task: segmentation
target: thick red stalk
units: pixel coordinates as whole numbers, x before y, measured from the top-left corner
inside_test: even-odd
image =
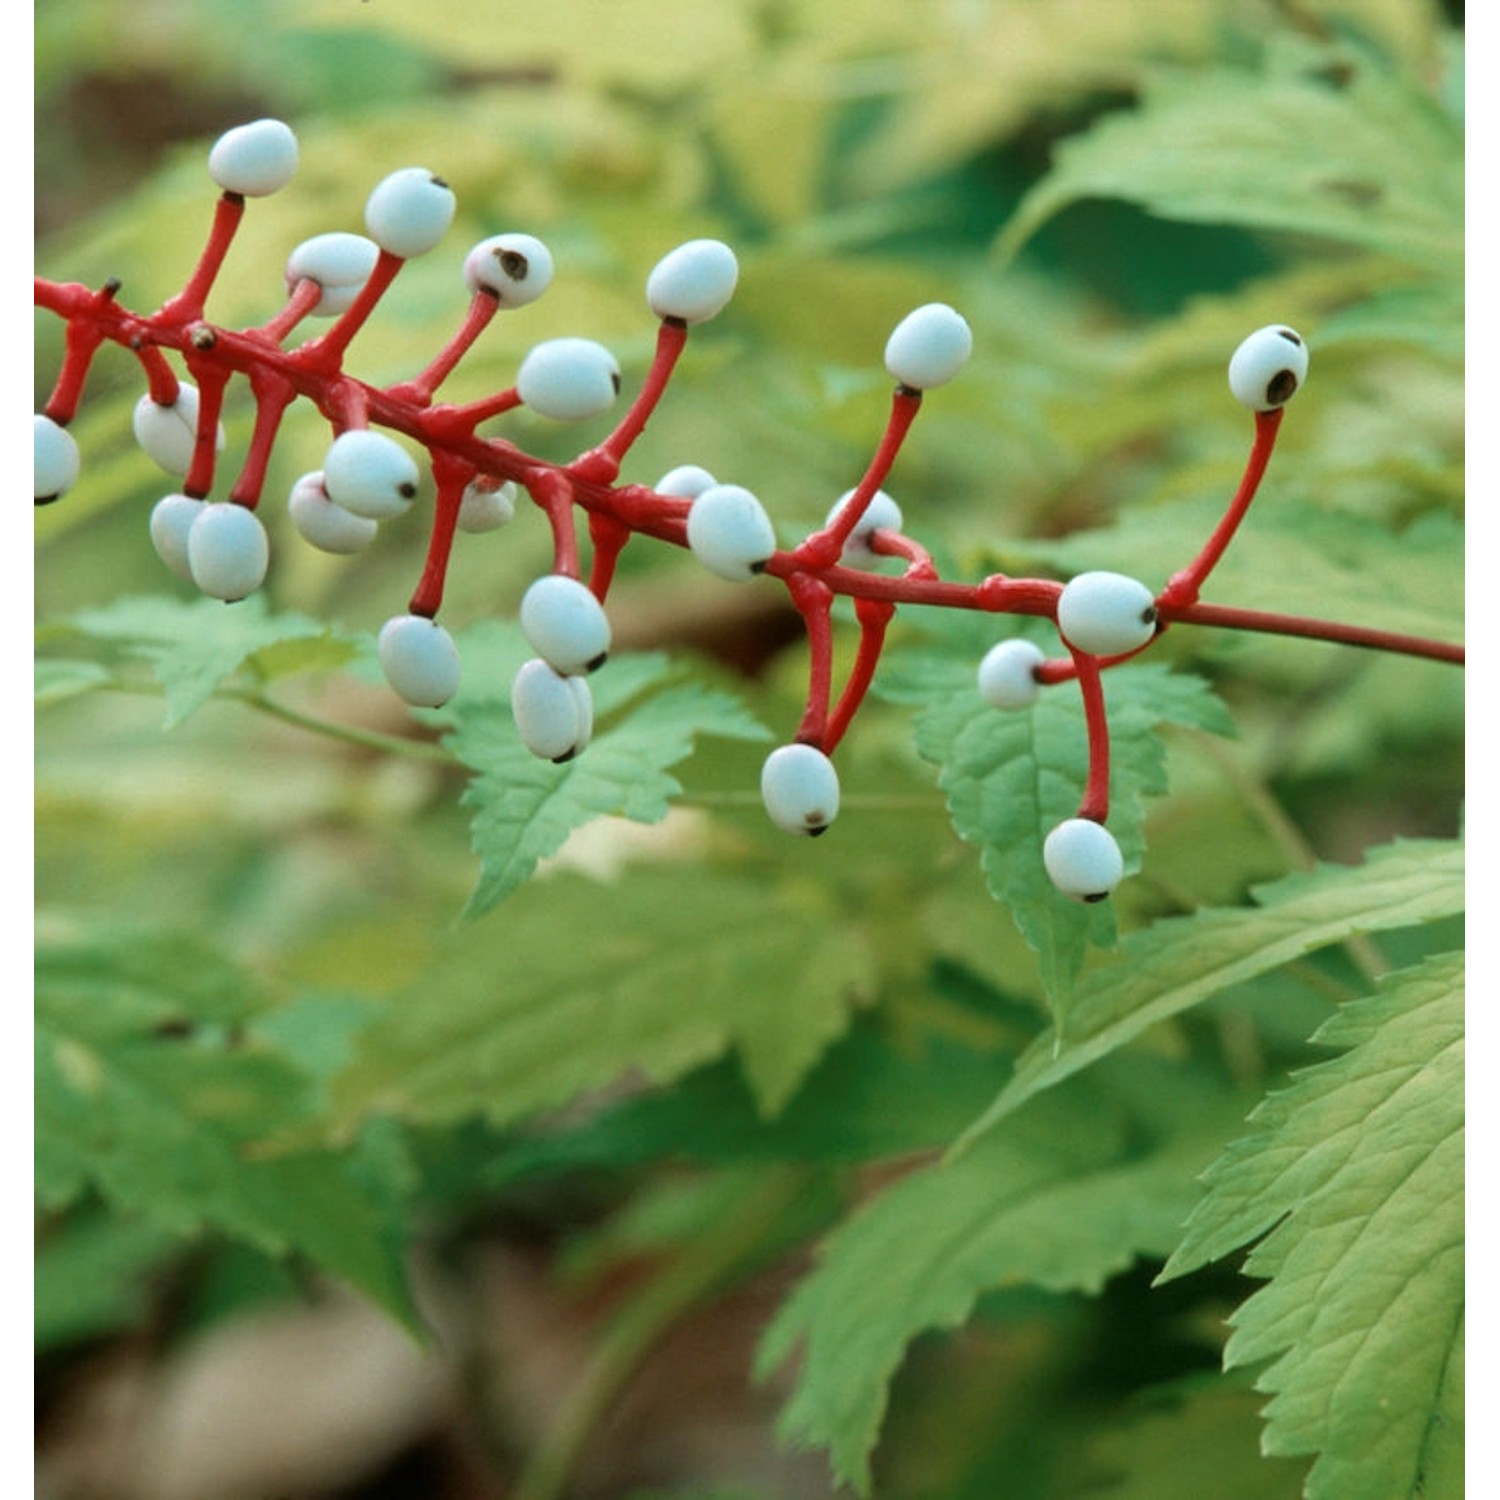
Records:
[[[436,493],[432,526],[424,570],[409,603],[409,613],[433,618],[441,604],[459,514],[465,489],[474,477],[474,470],[466,461],[438,451],[433,456],[433,470]]]
[[[805,710],[795,737],[799,741],[823,749],[827,723],[832,675],[832,637],[831,610],[834,594],[824,580],[806,572],[795,572],[786,581],[794,605],[803,617],[809,641],[809,683]]]
[[[201,319],[208,294],[220,270],[244,214],[245,200],[241,195],[226,191],[219,198],[207,241],[196,266],[183,290],[160,309],[158,316],[162,321],[183,324]]]
[[[844,688],[828,719],[821,748],[830,756],[842,739],[870,687],[882,651],[887,628],[895,612],[895,606],[887,601],[856,599],[853,604],[860,627],[860,637],[856,655]]]
[[[1073,657],[1084,708],[1088,747],[1088,770],[1086,787],[1076,816],[1103,823],[1107,820],[1109,808],[1110,741],[1099,659],[1080,652],[1074,652]]]
[[[285,378],[273,372],[261,370],[252,372],[250,379],[256,402],[256,417],[244,465],[228,497],[254,510],[259,502],[272,449],[284,413],[295,397],[295,389]]]
[[[574,474],[593,483],[612,484],[629,449],[640,436],[657,405],[686,343],[688,332],[687,324],[679,319],[666,318],[660,324],[653,360],[642,386],[627,412],[607,439],[600,445],[576,459],[569,467]]]
[[[463,324],[443,347],[425,370],[412,380],[389,388],[388,394],[393,399],[418,405],[428,404],[436,390],[493,319],[499,307],[498,298],[491,292],[481,291],[473,297]]]

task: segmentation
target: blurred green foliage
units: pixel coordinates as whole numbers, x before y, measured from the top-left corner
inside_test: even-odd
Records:
[[[144,523],[165,482],[129,439],[136,367],[104,350],[76,422],[84,475],[65,503],[37,513],[38,1341],[59,1381],[97,1340],[144,1329],[168,1348],[187,1288],[215,1285],[211,1322],[238,1304],[204,1268],[249,1256],[331,1270],[412,1323],[403,1256],[522,1226],[587,1285],[644,1262],[651,1273],[616,1305],[601,1346],[628,1368],[632,1339],[815,1245],[825,1246],[762,1350],[793,1440],[827,1448],[836,1478],[886,1497],[1122,1496],[1408,1495],[1397,1464],[1327,1482],[1371,1413],[1342,1411],[1261,1459],[1259,1400],[1221,1365],[1224,1317],[1253,1287],[1226,1264],[1147,1290],[1248,1108],[1326,1052],[1306,1039],[1380,970],[1415,966],[1461,942],[1445,874],[1461,813],[1462,680],[1451,667],[1275,638],[1177,629],[1118,686],[1133,790],[1123,840],[1144,861],[1103,922],[1069,926],[1018,859],[1042,812],[991,800],[1006,766],[1053,765],[1079,749],[1073,694],[1034,733],[984,720],[960,694],[997,621],[903,611],[877,689],[839,752],[846,810],[816,845],[767,829],[754,791],[764,744],[796,724],[806,668],[796,622],[769,587],[737,592],[648,540],[627,548],[609,610],[622,651],[595,770],[529,788],[502,711],[520,590],[551,562],[547,529],[529,512],[496,537],[459,538],[443,614],[463,638],[469,696],[448,715],[407,715],[378,682],[368,633],[404,606],[426,550],[422,505],[354,560],[303,547],[276,502],[327,444],[323,423],[290,416],[266,492],[274,559],[264,605],[203,606],[161,570]],[[927,401],[890,481],[910,528],[958,576],[1113,567],[1159,583],[1196,550],[1236,482],[1249,434],[1221,372],[1246,330],[1286,320],[1310,339],[1312,377],[1287,416],[1268,482],[1209,597],[1460,640],[1463,488],[1462,20],[1419,0],[742,0],[510,5],[329,0],[73,0],[36,9],[37,271],[64,280],[123,279],[122,301],[155,307],[187,276],[213,203],[202,160],[219,130],[266,113],[295,124],[303,162],[289,188],[252,206],[208,311],[225,325],[262,323],[279,305],[286,251],[314,232],[360,228],[364,197],[385,172],[420,162],[454,185],[460,215],[443,248],[409,266],[351,351],[350,369],[376,384],[412,375],[462,317],[461,249],[504,228],[542,236],[559,267],[547,298],[498,320],[451,379],[459,400],[506,386],[531,343],[575,332],[607,342],[637,383],[653,346],[643,278],[666,249],[700,234],[727,238],[743,268],[735,301],[700,330],[622,477],[646,482],[681,462],[751,486],[794,540],[860,475],[885,413],[884,337],[913,305],[952,302],[975,328],[972,366]],[[1314,864],[1307,909],[1354,889],[1311,952],[1269,950],[1249,890]],[[1150,963],[1170,973],[1227,931],[1268,957],[1152,1011]],[[1118,997],[1131,953],[1148,974],[1106,1047],[1070,1056],[1066,993]],[[588,1415],[587,1390],[525,1469],[532,1497],[561,1492]],[[1399,1393],[1433,1415],[1415,1471],[1451,1489],[1451,1388]],[[1410,922],[1378,917],[1348,863],[1415,868]],[[738,1472],[631,1476],[679,1495],[782,1493]],[[598,439],[518,412],[503,433],[559,461]],[[1411,980],[1385,991],[1378,1048],[1421,1030],[1396,1014],[1428,994]],[[37,315],[36,397],[44,400],[62,351],[57,320]],[[228,463],[249,435],[249,399],[230,388]],[[1014,1071],[1041,1097],[1001,1120]],[[244,1297],[296,1296],[293,1280],[262,1275]],[[946,1167],[937,1156],[979,1122],[988,1133]],[[806,1337],[807,1360],[789,1385],[777,1363]]]

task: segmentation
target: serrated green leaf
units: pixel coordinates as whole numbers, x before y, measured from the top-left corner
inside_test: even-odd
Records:
[[[1235,910],[1206,909],[1187,917],[1166,919],[1126,940],[1114,961],[1089,974],[1079,986],[1064,1036],[1052,1027],[1023,1052],[1011,1082],[958,1143],[969,1144],[1031,1098],[1131,1042],[1145,1030],[1225,990],[1301,956],[1355,935],[1415,925],[1460,913],[1464,908],[1463,845],[1445,841],[1403,841],[1372,851],[1361,865],[1300,872],[1252,891],[1255,907]]]
[[[212,1228],[277,1255],[298,1251],[362,1289],[395,1316],[415,1327],[388,1195],[371,1191],[340,1155],[314,1148],[273,1156],[262,1149],[272,1136],[307,1117],[312,1098],[305,1079],[282,1057],[248,1039],[238,1023],[264,1003],[259,985],[197,943],[168,935],[84,932],[76,942],[66,933],[44,935],[38,944],[35,1038],[35,1182],[38,1199],[51,1208],[66,1206],[92,1185],[113,1205],[177,1234]]]
[[[824,1049],[848,1024],[850,1005],[874,986],[868,942],[857,926],[792,891],[743,875],[696,867],[692,871],[634,868],[628,880],[601,884],[563,875],[527,885],[489,918],[457,931],[439,963],[358,1039],[355,1061],[332,1085],[336,1107],[347,1120],[378,1110],[412,1122],[452,1123],[473,1115],[501,1124],[569,1101],[632,1071],[652,1082],[666,1081],[735,1048],[760,1107],[768,1116],[780,1109]]]
[[[1060,894],[1047,875],[1040,854],[1047,834],[1062,820],[1074,816],[1088,775],[1088,741],[1078,689],[1066,683],[1045,690],[1031,708],[1016,712],[997,711],[980,698],[974,678],[979,656],[964,633],[947,652],[907,652],[894,660],[881,680],[883,693],[918,706],[915,729],[918,752],[941,767],[939,781],[959,837],[978,845],[990,892],[1010,909],[1025,939],[1040,955],[1044,981],[1055,1009],[1062,1014],[1089,945],[1110,946],[1116,934],[1109,904],[1081,905]],[[1163,723],[1188,725],[1221,733],[1233,732],[1227,714],[1204,682],[1155,664],[1138,664],[1108,672],[1104,680],[1110,730],[1111,786],[1110,827],[1120,845],[1128,871],[1139,863],[1145,797],[1166,791],[1165,750],[1158,731]]]
[[[1251,1115],[1258,1131],[1232,1145],[1206,1175],[1208,1187],[1163,1275],[1179,1275],[1259,1238],[1245,1265],[1246,1274],[1268,1279],[1233,1316],[1226,1368],[1274,1359],[1256,1387],[1275,1394],[1265,1410],[1265,1451],[1285,1455],[1318,1454],[1305,1491],[1312,1500],[1349,1496],[1401,1500],[1433,1493],[1432,1473],[1458,1474],[1462,1449],[1463,1213],[1463,958],[1450,954],[1386,977],[1376,996],[1349,1003],[1315,1034],[1314,1042],[1348,1049],[1340,1057],[1305,1069]]]
[[[1461,128],[1432,100],[1368,55],[1297,44],[1273,48],[1267,72],[1215,67],[1149,73],[1139,109],[1109,115],[1087,133],[1060,145],[1053,170],[1025,197],[996,243],[1001,256],[1013,255],[1041,224],[1071,203],[1088,197],[1123,198],[1167,219],[1227,224],[1324,237],[1449,271],[1461,265],[1463,250],[1463,161]]]
[[[270,614],[263,595],[254,594],[231,605],[205,598],[188,602],[160,596],[134,596],[72,616],[67,624],[87,637],[114,644],[149,662],[167,697],[167,728],[178,724],[209,700],[222,684],[247,665],[263,679],[303,670],[341,666],[355,655],[359,646],[332,626],[295,613]]]
[[[966,1321],[982,1291],[1019,1280],[1049,1290],[1094,1292],[1141,1254],[1165,1254],[1194,1195],[1194,1176],[1211,1154],[1215,1131],[1205,1127],[1205,1113],[1226,1128],[1243,1107],[1214,1088],[1194,1099],[1168,1086],[1179,1117],[1145,1144],[1142,1111],[1099,1089],[1083,1084],[1037,1103],[963,1157],[923,1167],[879,1195],[838,1228],[822,1248],[817,1266],[784,1304],[764,1336],[756,1364],[762,1377],[778,1367],[800,1343],[805,1345],[798,1382],[780,1423],[784,1438],[827,1447],[837,1476],[866,1495],[870,1486],[869,1457],[877,1438],[892,1378],[909,1343],[923,1331],[956,1327]]]
[[[481,874],[465,913],[475,917],[496,905],[532,874],[538,862],[559,850],[570,833],[597,817],[613,814],[646,824],[661,821],[682,786],[665,770],[691,755],[696,737],[705,734],[760,741],[771,736],[731,695],[695,682],[661,686],[676,671],[663,657],[611,660],[605,685],[615,700],[657,689],[631,706],[623,720],[597,735],[582,755],[560,766],[539,760],[520,743],[509,708],[489,700],[473,701],[457,715],[457,726],[444,743],[475,773],[462,799],[472,809],[471,842],[481,861]],[[608,713],[612,697],[601,694],[596,709]]]

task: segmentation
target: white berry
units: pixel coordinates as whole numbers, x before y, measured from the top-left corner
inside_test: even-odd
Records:
[[[560,675],[542,658],[532,658],[520,668],[513,682],[511,700],[514,719],[523,744],[533,754],[542,759],[561,763],[576,756],[586,742],[592,727],[592,699],[585,680]]]
[[[377,640],[378,657],[387,680],[398,695],[411,706],[434,708],[446,703],[457,690],[460,678],[460,657],[452,637],[444,628],[428,617],[409,614],[392,618],[382,627]]]
[[[195,448],[201,396],[196,386],[180,381],[176,399],[169,405],[158,404],[148,393],[140,398],[133,411],[132,428],[138,444],[165,472],[186,476],[191,466]],[[221,422],[216,431],[215,451],[222,451],[225,445],[225,432]]]
[[[754,493],[738,485],[718,484],[703,490],[692,500],[687,517],[687,542],[695,555],[710,571],[730,581],[746,581],[761,572],[777,548],[774,529],[766,512]]]
[[[527,234],[505,233],[488,238],[473,247],[464,262],[464,278],[471,293],[487,292],[495,296],[501,308],[514,308],[533,302],[545,292],[553,277],[553,260],[547,247],[539,240]]]
[[[729,246],[715,239],[697,239],[679,246],[660,260],[648,276],[646,291],[649,306],[656,316],[694,324],[713,318],[730,300],[738,280],[738,262]]]
[[[877,490],[845,542],[842,557],[844,563],[853,565],[868,564],[878,556],[870,548],[870,537],[875,530],[901,531],[903,523],[902,513],[896,502],[884,490]],[[831,525],[843,510],[855,493],[852,489],[843,494],[829,511],[825,525]]]
[[[991,706],[1004,710],[1017,710],[1030,706],[1041,691],[1033,670],[1045,659],[1042,650],[1032,642],[1022,639],[1009,639],[1001,642],[992,647],[981,660],[977,674],[980,696]]]
[[[610,646],[611,630],[603,608],[594,593],[580,580],[561,574],[549,574],[536,579],[525,592],[518,611],[521,628],[533,650],[559,673],[566,676],[594,671],[603,664]]]
[[[285,186],[295,173],[298,162],[298,148],[295,134],[284,122],[273,119],[262,119],[231,129],[220,136],[211,149],[208,164],[210,175],[222,190],[246,196],[266,196]]]
[[[1156,631],[1156,610],[1153,595],[1145,585],[1130,577],[1105,570],[1079,574],[1064,587],[1057,604],[1057,622],[1060,633],[1071,647],[1096,656],[1111,656],[1131,652],[1151,641]]]
[[[425,168],[413,167],[398,170],[384,178],[370,194],[365,207],[365,223],[370,235],[382,249],[405,260],[420,255],[431,249],[443,238],[454,216],[457,201],[448,185]]]
[[[902,386],[919,391],[942,385],[954,377],[967,361],[972,351],[972,332],[963,317],[947,304],[931,303],[918,308],[906,316],[891,333],[885,348],[885,366]]]
[[[790,833],[813,836],[822,834],[836,817],[839,806],[839,778],[831,760],[814,746],[794,742],[774,750],[764,762],[761,779],[762,798],[773,823]]]
[[[456,524],[459,529],[469,533],[481,533],[497,529],[509,523],[514,518],[517,489],[515,482],[481,478],[473,481],[465,488],[460,504]]]
[[[165,564],[175,575],[187,582],[194,582],[189,559],[188,538],[192,526],[207,505],[204,500],[178,493],[165,496],[153,507],[149,523],[149,532],[154,549]]]
[[[36,504],[45,504],[60,498],[76,481],[80,468],[80,455],[76,440],[61,424],[41,413],[34,413],[34,498]]]
[[[266,574],[269,557],[268,535],[255,512],[235,502],[206,503],[187,531],[187,553],[191,579],[206,595],[228,601],[241,600],[260,586]]]
[[[714,476],[703,467],[692,465],[682,465],[674,468],[660,478],[652,488],[658,493],[669,496],[692,499],[716,483]]]
[[[1057,888],[1069,897],[1086,902],[1104,900],[1118,884],[1123,876],[1123,858],[1116,840],[1100,823],[1087,818],[1074,818],[1059,824],[1046,838],[1043,848],[1043,861],[1049,877]]]
[[[328,448],[323,465],[324,486],[330,498],[354,515],[377,521],[400,515],[410,506],[418,491],[418,470],[413,457],[393,439],[371,429],[353,428],[341,433]]]
[[[378,531],[378,521],[354,514],[332,500],[327,493],[322,472],[315,471],[299,477],[288,496],[288,510],[295,528],[304,539],[320,550],[335,555],[351,555],[362,550],[372,542]]]
[[[1228,370],[1229,386],[1235,399],[1253,411],[1264,412],[1283,406],[1305,382],[1309,361],[1309,354],[1305,341],[1292,329],[1283,325],[1270,325],[1254,331],[1240,344],[1230,359]]]
[[[314,316],[333,316],[343,312],[352,304],[371,274],[379,255],[379,248],[373,240],[353,233],[331,232],[315,236],[299,244],[289,255],[284,270],[285,285],[289,294],[304,280],[316,282],[321,290],[320,298],[310,311]]]
[[[523,403],[545,417],[563,421],[577,421],[596,416],[613,405],[621,387],[620,367],[611,352],[593,340],[565,337],[542,342],[529,352],[518,371],[516,386]]]

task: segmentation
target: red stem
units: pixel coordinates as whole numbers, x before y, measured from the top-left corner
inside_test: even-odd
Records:
[[[796,550],[795,556],[800,566],[821,570],[838,562],[849,537],[862,519],[871,501],[888,474],[921,404],[921,392],[899,385],[893,394],[891,411],[881,440],[863,477],[833,521],[804,540]]]
[[[257,333],[271,344],[280,345],[295,327],[299,323],[312,313],[323,295],[323,288],[318,282],[310,278],[303,278],[296,283],[285,306],[274,318],[257,330],[249,330],[250,333]]]
[[[188,354],[189,368],[197,383],[200,399],[192,459],[183,484],[183,493],[196,498],[205,498],[212,488],[217,458],[217,438],[224,391],[231,373],[212,363],[202,362]]]
[[[593,483],[610,484],[616,479],[622,462],[629,449],[640,436],[657,405],[686,343],[688,332],[687,323],[667,317],[660,325],[653,359],[642,387],[625,415],[608,438],[596,448],[582,455],[569,466],[574,474]]]
[[[173,323],[188,323],[201,319],[207,296],[218,274],[244,214],[245,200],[241,195],[226,190],[217,201],[208,239],[193,272],[183,290],[160,309],[158,316],[163,321]]]
[[[393,399],[426,406],[434,392],[493,319],[499,307],[498,298],[491,292],[481,291],[473,297],[464,322],[425,370],[412,380],[389,388],[388,393]]]
[[[409,613],[434,618],[441,604],[449,562],[464,491],[474,477],[474,470],[469,463],[437,450],[433,455],[433,470],[436,494],[432,527],[424,570],[409,603]]]
[[[602,604],[605,600],[612,582],[619,555],[633,534],[629,526],[617,518],[600,511],[589,515],[589,533],[593,549],[589,587]]]
[[[825,754],[831,755],[843,737],[870,687],[883,646],[887,628],[895,612],[895,606],[886,601],[855,599],[854,605],[861,632],[856,657],[842,693],[828,718],[822,745]]]
[[[832,639],[831,610],[834,593],[825,581],[808,573],[796,572],[786,580],[793,603],[804,619],[809,641],[809,683],[805,711],[795,736],[796,740],[823,749],[827,723],[832,674]]]
[[[1086,786],[1077,815],[1103,824],[1107,820],[1109,807],[1110,740],[1099,659],[1075,650],[1073,658],[1083,702],[1088,742],[1088,772]]]
[[[1228,546],[1254,498],[1272,453],[1284,409],[1279,407],[1268,411],[1255,413],[1255,435],[1250,454],[1238,488],[1219,524],[1195,560],[1169,580],[1158,601],[1177,608],[1195,603],[1206,579]]]
[[[255,421],[244,465],[228,497],[251,509],[258,506],[274,441],[285,411],[295,397],[295,389],[289,381],[275,373],[259,370],[252,373],[250,379],[257,403]]]

